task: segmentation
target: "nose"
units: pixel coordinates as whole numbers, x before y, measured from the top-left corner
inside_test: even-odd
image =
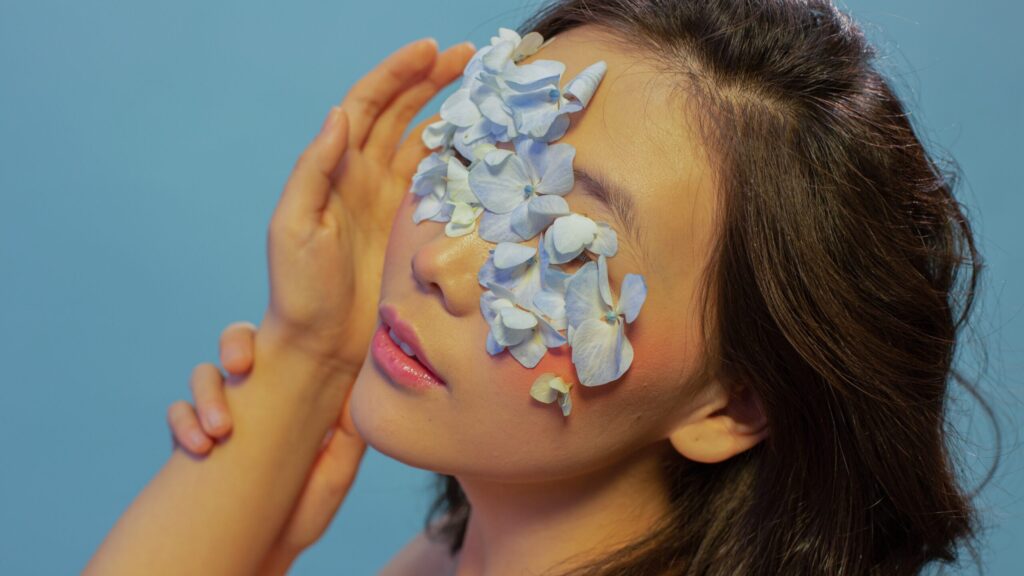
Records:
[[[441,232],[419,247],[414,254],[411,263],[413,276],[421,289],[428,292],[438,290],[443,299],[446,309],[455,316],[461,316],[477,312],[479,308],[479,299],[484,290],[478,283],[478,272],[489,256],[489,251],[494,245],[480,238],[475,231],[462,236],[450,237]]]

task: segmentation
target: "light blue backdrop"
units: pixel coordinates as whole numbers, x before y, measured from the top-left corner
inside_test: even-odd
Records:
[[[445,47],[469,38],[481,47],[500,25],[514,27],[537,2],[425,1],[350,2],[180,1],[171,2],[4,0],[0,4],[0,443],[0,574],[77,574],[129,502],[163,464],[170,450],[164,412],[173,400],[188,397],[187,379],[194,364],[215,360],[220,330],[235,319],[259,320],[267,298],[264,252],[265,227],[285,177],[328,110],[354,81],[396,47],[431,34]],[[982,502],[990,527],[985,557],[992,574],[1012,574],[1024,563],[1024,456],[1017,450],[1024,334],[1024,267],[1020,218],[1024,203],[1016,170],[1022,163],[1022,49],[1018,27],[1024,13],[1019,2],[850,0],[848,6],[881,45],[885,63],[934,148],[951,151],[965,170],[960,195],[972,211],[989,267],[977,330],[991,352],[984,385],[1002,413],[1007,445],[1003,465]],[[293,574],[370,574],[422,526],[429,476],[370,451],[349,499],[324,539],[297,561]],[[956,418],[969,440],[967,465],[980,468],[992,462],[988,424],[971,404],[963,404]],[[968,354],[964,366],[975,372],[977,354]],[[451,87],[427,106],[434,112]]]

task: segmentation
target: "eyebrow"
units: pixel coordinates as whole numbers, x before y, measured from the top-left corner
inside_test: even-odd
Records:
[[[638,217],[635,203],[631,194],[598,172],[589,172],[581,168],[573,168],[574,180],[580,184],[583,192],[601,202],[614,216],[622,228],[632,240],[631,245],[639,249],[634,253],[645,267],[649,259],[649,252],[644,241],[643,229]]]

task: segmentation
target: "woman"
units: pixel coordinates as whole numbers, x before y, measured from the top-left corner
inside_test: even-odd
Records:
[[[573,188],[564,197],[571,212],[608,225],[619,243],[612,258],[589,248],[561,266],[576,279],[605,270],[616,303],[638,294],[630,322],[609,316],[622,331],[613,353],[576,334],[524,361],[495,323],[502,293],[483,273],[517,250],[483,238],[500,213],[488,209],[486,171],[499,166],[513,146],[508,139],[483,150],[465,146],[455,155],[477,200],[432,220],[422,207],[432,192],[407,194],[424,180],[433,142],[464,102],[451,101],[396,148],[400,136],[420,107],[474,61],[462,44],[437,55],[431,41],[408,44],[355,85],[295,167],[269,227],[271,302],[258,331],[233,327],[222,336],[222,362],[233,375],[226,386],[213,364],[198,365],[192,382],[198,415],[184,402],[171,406],[172,427],[179,441],[202,460],[177,450],[108,536],[86,573],[280,573],[324,531],[351,485],[366,443],[403,462],[440,473],[441,490],[424,531],[384,569],[386,574],[915,574],[936,561],[954,562],[959,544],[971,548],[977,518],[948,454],[944,409],[958,331],[970,312],[980,264],[968,222],[952,193],[951,182],[925,151],[888,83],[871,65],[871,51],[857,26],[825,1],[562,0],[545,7],[520,27],[513,65],[527,67],[542,60],[564,63],[565,78],[587,77],[596,61],[607,64],[597,89],[585,97],[563,88],[580,105],[557,143],[573,147]],[[518,244],[540,256],[555,224]],[[614,362],[609,382],[596,377],[593,363]],[[533,30],[546,42],[539,47],[525,38]]]

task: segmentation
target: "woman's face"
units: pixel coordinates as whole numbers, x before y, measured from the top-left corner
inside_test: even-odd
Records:
[[[526,60],[553,59],[566,64],[562,85],[591,63],[605,59],[608,70],[586,109],[571,116],[570,130],[556,142],[575,146],[573,168],[617,185],[632,202],[634,234],[602,202],[585,193],[582,178],[565,198],[573,211],[610,224],[619,237],[619,250],[608,262],[610,284],[616,299],[625,273],[643,274],[649,292],[637,319],[624,329],[636,355],[630,368],[620,379],[594,388],[578,385],[569,347],[550,348],[535,369],[524,368],[507,350],[493,357],[484,349],[489,327],[480,311],[481,288],[476,277],[494,245],[480,238],[476,231],[456,238],[445,235],[444,223],[411,221],[417,198],[407,193],[394,221],[386,256],[380,301],[415,329],[426,357],[448,386],[414,391],[391,382],[368,353],[350,398],[353,421],[360,434],[377,450],[410,465],[447,474],[519,481],[569,476],[603,467],[661,439],[693,409],[695,397],[687,383],[702,365],[698,285],[710,250],[716,219],[711,169],[684,116],[683,94],[671,90],[677,80],[645,64],[651,57],[625,52],[592,27],[581,27],[565,33]],[[553,372],[572,382],[572,413],[564,418],[557,403],[544,404],[530,397],[531,384],[543,372]],[[565,269],[574,272],[579,262]]]

